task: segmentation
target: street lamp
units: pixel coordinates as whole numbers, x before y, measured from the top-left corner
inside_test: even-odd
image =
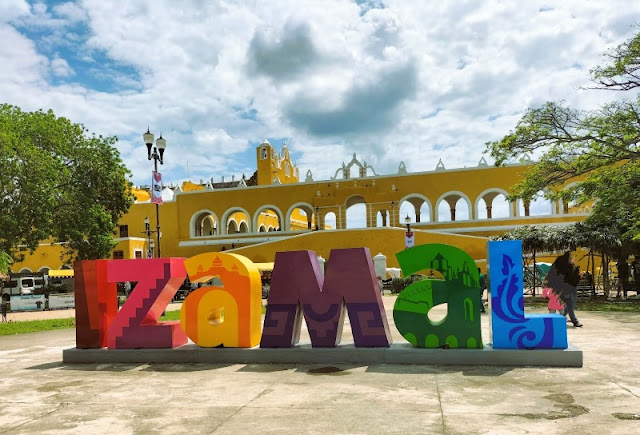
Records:
[[[414,233],[410,230],[411,219],[408,214],[404,220],[407,227],[407,230],[405,236],[405,249],[407,249],[413,247],[415,243],[415,237]]]
[[[150,229],[150,222],[148,217],[144,218],[145,229],[143,232],[147,237],[148,241],[148,245],[147,258],[152,258],[152,242],[151,235],[157,231],[155,231]]]
[[[154,176],[158,169],[158,161],[163,165],[163,156],[167,143],[161,133],[160,137],[156,139],[155,146],[153,146],[154,134],[150,132],[148,127],[147,132],[143,134],[143,139],[148,151],[148,160],[154,159]],[[157,236],[157,255],[159,259],[161,255],[160,244],[160,234],[159,207],[159,203],[156,203],[156,228],[155,232]],[[145,219],[146,224],[149,219]],[[160,184],[160,190],[163,188]],[[152,199],[154,194],[152,190]]]

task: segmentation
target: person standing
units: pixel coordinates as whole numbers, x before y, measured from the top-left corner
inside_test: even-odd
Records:
[[[557,258],[552,265],[547,276],[548,285],[561,301],[565,303],[564,314],[569,316],[570,320],[576,328],[583,326],[576,317],[575,311],[577,300],[577,285],[580,279],[580,273],[579,269],[571,258],[569,250]]]
[[[6,302],[3,301],[1,304],[1,310],[2,322],[7,322],[7,311]]]
[[[480,297],[480,301],[481,313],[486,313],[486,310],[484,304],[483,298],[484,292],[486,288],[486,278],[484,274],[482,273],[480,268],[478,268],[479,277]]]
[[[576,317],[575,312],[577,301],[577,286],[579,282],[580,278],[580,270],[579,266],[575,266],[574,260],[570,258],[569,265],[569,270],[565,280],[571,287],[571,291],[569,292],[568,299],[565,304],[565,315],[569,315],[569,317],[575,328],[576,327],[581,327],[583,326]]]

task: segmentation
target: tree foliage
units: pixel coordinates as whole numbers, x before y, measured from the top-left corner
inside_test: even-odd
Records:
[[[492,238],[494,240],[521,240],[523,244],[523,252],[532,256],[535,271],[536,255],[544,251],[555,251],[574,250],[579,247],[588,248],[590,257],[591,275],[596,277],[595,264],[595,256],[601,257],[601,273],[605,294],[608,295],[610,289],[608,275],[609,261],[613,258],[625,258],[631,252],[636,252],[640,247],[637,241],[625,239],[616,227],[611,228],[606,224],[601,224],[595,221],[580,223],[564,226],[523,226],[517,227],[506,233]],[[535,295],[536,275],[533,274],[533,287]]]
[[[121,160],[118,151],[113,147],[118,138],[90,135],[82,125],[73,123],[66,118],[56,117],[52,111],[25,112],[14,106],[3,104],[0,108],[0,249],[19,261],[27,250],[33,252],[41,241],[47,239],[64,245],[67,256],[82,259],[107,258],[114,246],[114,227],[133,202],[127,177],[130,173]]]
[[[6,274],[9,268],[10,263],[11,259],[9,255],[6,253],[2,251],[0,251],[0,274]]]
[[[509,160],[525,154],[539,156],[537,163],[530,169],[523,180],[513,187],[511,198],[533,199],[542,190],[549,199],[561,198],[566,202],[584,203],[594,201],[592,215],[587,219],[601,225],[605,224],[615,228],[622,238],[629,239],[640,236],[640,196],[637,191],[640,186],[640,97],[635,95],[630,99],[613,102],[591,112],[580,111],[566,106],[563,102],[549,102],[541,107],[529,109],[510,133],[500,140],[487,143],[487,150],[495,159],[497,165],[503,165]],[[592,79],[600,89],[632,90],[640,87],[640,34],[610,52],[607,57],[611,63],[592,70]],[[575,182],[571,187],[565,188],[567,182]]]
[[[629,90],[640,86],[640,33],[637,35],[604,55],[608,61],[606,65],[592,69],[591,72],[593,79],[600,88],[619,90]]]

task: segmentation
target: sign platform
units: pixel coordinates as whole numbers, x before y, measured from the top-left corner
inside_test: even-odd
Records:
[[[493,349],[490,344],[485,344],[483,349],[429,349],[417,348],[408,343],[392,344],[390,348],[357,348],[352,344],[343,344],[333,348],[312,348],[309,342],[289,348],[205,348],[190,344],[173,349],[82,349],[72,348],[63,350],[63,363],[200,363],[223,364],[336,364],[344,363],[359,364],[454,365],[493,366],[582,367],[583,363],[582,349],[570,346],[565,350],[551,349]]]

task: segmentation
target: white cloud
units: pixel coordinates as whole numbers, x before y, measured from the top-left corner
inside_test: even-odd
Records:
[[[54,13],[59,16],[64,17],[71,22],[76,22],[83,21],[87,19],[87,11],[82,7],[75,3],[71,2],[68,2],[56,5],[53,8]]]
[[[74,75],[75,73],[69,65],[65,59],[61,58],[57,55],[51,61],[50,65],[52,72],[55,76],[62,77],[66,77]]]
[[[30,10],[29,5],[25,0],[5,0],[0,3],[0,20],[5,21],[10,21],[25,15],[28,15]]]
[[[355,152],[382,173],[395,173],[402,159],[410,171],[433,170],[440,157],[448,168],[477,165],[487,141],[500,138],[510,130],[526,108],[561,98],[576,107],[590,109],[620,94],[576,90],[588,82],[588,70],[602,61],[601,53],[632,36],[640,4],[619,0],[603,3],[569,0],[560,4],[543,2],[466,1],[430,3],[395,0],[369,2],[362,6],[345,1],[292,3],[284,0],[253,4],[226,2],[132,0],[118,3],[90,0],[57,4],[5,0],[0,6],[0,93],[6,101],[30,110],[49,107],[98,133],[119,136],[122,156],[134,173],[134,182],[148,184],[150,166],[140,136],[148,124],[155,133],[163,132],[170,144],[163,170],[167,181],[188,178],[197,179],[252,172],[255,164],[251,143],[257,144],[262,138],[287,138],[302,175],[310,168],[316,180],[332,177],[337,167]],[[87,66],[75,64],[59,47],[74,51]],[[111,82],[116,90],[108,92],[90,82]]]

